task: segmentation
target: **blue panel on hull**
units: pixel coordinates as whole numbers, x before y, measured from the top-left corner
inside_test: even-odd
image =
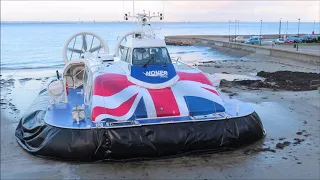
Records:
[[[164,83],[170,80],[176,76],[177,75],[175,70],[173,64],[167,64],[166,66],[162,65],[153,65],[151,64],[145,67],[138,65],[131,66],[131,76],[134,78],[139,80],[143,82],[154,84]]]
[[[206,115],[218,112],[224,112],[225,110],[225,108],[221,105],[217,103],[207,99],[198,97],[190,96],[185,96],[184,98],[187,104],[189,110],[190,116]]]
[[[142,118],[147,118],[147,114],[145,106],[144,100],[145,99],[141,98],[137,107],[135,111],[133,119]]]
[[[83,94],[77,94],[81,92],[81,88],[75,89],[73,89],[69,88],[68,98],[68,102],[67,104],[63,103],[52,105],[51,110],[47,112],[44,118],[45,118],[45,122],[51,125],[68,128],[82,128],[95,127],[95,124],[89,119],[83,120],[85,121],[80,121],[78,125],[72,118],[72,108],[76,106],[76,105],[80,105],[80,106],[84,103],[83,98]]]

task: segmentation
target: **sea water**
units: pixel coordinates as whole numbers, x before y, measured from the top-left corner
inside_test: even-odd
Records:
[[[17,70],[30,69],[63,68],[62,50],[65,42],[73,34],[80,31],[90,31],[98,34],[107,42],[112,53],[118,37],[129,31],[136,28],[136,23],[70,23],[5,23],[1,22],[1,70]],[[156,33],[162,37],[169,35],[229,35],[229,23],[198,23],[154,23],[153,26],[160,29]],[[183,60],[188,62],[220,60],[235,59],[232,57],[212,50],[208,47],[196,46],[168,46],[169,52],[171,56],[180,56]],[[230,34],[234,36],[234,33],[241,34],[260,34],[260,23],[239,23],[239,28],[230,23]],[[273,23],[269,22],[262,24],[262,34],[277,34],[279,31],[279,22]],[[304,22],[300,24],[300,33],[311,33],[314,27],[314,23],[306,23]],[[298,23],[288,23],[288,34],[297,34]],[[315,23],[315,33],[319,33],[319,23]],[[286,33],[287,29],[283,22],[281,33]]]

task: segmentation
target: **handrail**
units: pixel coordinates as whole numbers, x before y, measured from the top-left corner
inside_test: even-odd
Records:
[[[170,58],[174,60],[175,60],[175,61],[187,66],[192,67],[190,68],[195,68],[195,67],[188,64],[182,61],[181,62],[181,57],[180,56],[176,58]]]

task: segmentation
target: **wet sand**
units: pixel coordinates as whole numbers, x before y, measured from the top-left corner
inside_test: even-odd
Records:
[[[270,89],[251,90],[231,87],[227,93],[220,91],[222,96],[228,98],[236,98],[242,101],[250,103],[255,109],[259,115],[267,132],[265,138],[249,146],[226,152],[170,158],[145,161],[123,162],[87,163],[66,162],[44,159],[29,154],[22,150],[17,143],[14,135],[19,119],[26,110],[38,93],[45,79],[12,79],[10,84],[7,80],[1,84],[1,120],[1,179],[15,179],[19,178],[28,179],[93,179],[202,179],[211,179],[215,178],[226,179],[320,179],[320,143],[319,139],[320,123],[320,95],[317,90],[296,92],[286,91],[274,91]],[[241,75],[247,77],[255,77],[255,73],[262,71],[272,72],[282,70],[319,73],[319,67],[292,61],[248,54],[242,54],[235,51],[225,50],[236,55],[241,60],[212,62],[198,68],[209,73],[221,73],[227,78],[237,77],[232,74]],[[236,94],[229,97],[231,91]],[[282,142],[289,146],[281,146]],[[264,151],[263,148],[270,148]]]

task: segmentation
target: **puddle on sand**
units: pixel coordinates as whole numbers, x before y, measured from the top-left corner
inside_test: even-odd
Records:
[[[42,89],[43,85],[42,81],[38,80],[31,80],[26,82],[25,83],[25,84],[19,87],[12,89],[11,96],[12,100],[11,102],[16,105],[17,109],[19,109],[21,113],[24,113],[31,104],[34,101],[38,94],[41,89]]]
[[[252,107],[253,107],[259,116],[265,129],[268,136],[275,137],[282,137],[284,134],[295,135],[295,132],[300,128],[301,124],[299,120],[299,118],[295,113],[291,113],[291,112],[288,108],[277,102],[260,102],[258,103],[247,103]],[[255,94],[249,93],[247,93],[248,97],[249,95],[253,95]],[[281,131],[278,130],[281,129]],[[278,128],[273,128],[276,127]]]
[[[26,112],[29,107],[38,95],[39,91],[43,88],[44,82],[45,81],[37,80],[33,80],[27,79],[25,80],[15,80],[13,85],[11,86],[6,87],[6,91],[1,94],[2,101],[1,108],[1,117],[4,119],[9,120],[8,122],[14,121]]]

